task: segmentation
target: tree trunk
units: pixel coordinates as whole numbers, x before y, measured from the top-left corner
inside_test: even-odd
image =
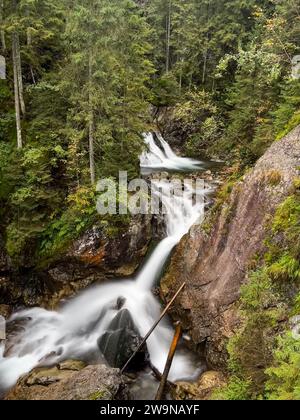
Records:
[[[206,77],[207,63],[208,55],[208,51],[207,48],[204,54],[204,62],[203,67],[202,84],[204,85],[206,81]]]
[[[206,38],[206,43],[204,55],[203,71],[202,80],[202,84],[204,85],[206,81],[207,65],[208,61],[209,43],[209,32],[207,28]],[[210,11],[210,7],[211,3],[210,0],[207,5],[207,20],[206,24],[208,29],[209,27]]]
[[[166,73],[168,73],[170,69],[170,47],[171,29],[171,0],[169,0],[168,13],[167,12],[166,23]]]
[[[3,29],[1,29],[0,32],[1,44],[3,53],[7,52],[6,51],[6,46],[5,33]],[[0,27],[3,24],[4,20],[4,0],[0,0]]]
[[[21,60],[20,49],[19,34],[15,32],[15,51],[16,55],[17,71],[18,77],[19,93],[19,97],[21,108],[22,114],[25,115],[26,110],[25,106],[24,95],[23,83],[22,72]]]
[[[90,112],[89,131],[89,151],[90,165],[90,169],[91,183],[94,185],[96,181],[95,169],[94,150],[94,117],[92,109]]]
[[[31,29],[29,26],[26,31],[27,41],[27,46],[31,46],[32,42],[32,36]],[[30,10],[28,6],[26,9],[26,15],[29,19],[30,15]]]
[[[92,56],[90,52],[89,57],[89,150],[90,172],[91,181],[92,185],[94,185],[96,181],[95,168],[94,145],[94,114],[92,102],[92,95],[91,91],[92,81]]]
[[[15,107],[16,120],[17,142],[17,146],[19,150],[23,147],[22,136],[21,124],[20,105],[19,89],[18,76],[17,52],[16,43],[16,39],[17,35],[13,32],[12,39],[12,49],[13,65],[14,81],[14,85]]]

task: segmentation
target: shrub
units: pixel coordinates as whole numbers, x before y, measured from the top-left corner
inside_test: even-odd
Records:
[[[278,339],[277,348],[274,354],[274,362],[273,366],[267,369],[266,373],[269,378],[266,384],[267,395],[269,400],[300,400],[300,340],[293,338],[291,333],[287,333]]]

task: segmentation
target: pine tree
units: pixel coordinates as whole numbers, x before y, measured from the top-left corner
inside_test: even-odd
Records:
[[[264,150],[273,139],[272,130],[270,138],[265,139],[261,138],[258,140],[257,135],[264,135],[260,128],[268,120],[270,113],[274,108],[279,91],[278,90],[277,84],[280,79],[280,73],[277,55],[268,54],[257,46],[253,44],[251,48],[247,51],[241,50],[237,58],[237,62],[238,68],[235,81],[232,87],[228,92],[227,104],[230,108],[229,115],[229,124],[226,136],[227,148],[233,148],[238,146],[242,158],[249,163],[259,157]]]
[[[131,147],[129,142],[135,142],[136,151],[134,157],[141,150],[140,141],[140,136],[136,134],[142,127],[142,110],[146,111],[147,104],[146,100],[147,90],[145,86],[151,72],[151,65],[146,56],[149,50],[149,45],[147,41],[148,28],[144,20],[140,15],[134,3],[130,1],[102,0],[101,1],[79,2],[73,10],[67,15],[67,27],[66,40],[69,46],[68,57],[64,71],[62,87],[70,97],[71,105],[69,120],[69,134],[77,145],[71,149],[80,154],[88,149],[91,184],[95,183],[96,169],[101,170],[95,160],[96,156],[102,158],[107,165],[119,155],[124,165],[127,160],[132,161],[134,156],[125,157]],[[87,139],[88,147],[84,146]]]

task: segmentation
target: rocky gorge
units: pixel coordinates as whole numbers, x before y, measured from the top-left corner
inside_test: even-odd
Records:
[[[166,302],[171,298],[182,283],[186,281],[186,288],[171,311],[172,319],[180,321],[185,331],[191,338],[190,347],[207,361],[208,370],[194,383],[178,382],[172,393],[174,399],[210,399],[214,390],[226,384],[228,354],[227,347],[228,340],[233,337],[241,322],[239,307],[240,292],[242,285],[246,284],[253,265],[261,261],[266,250],[266,242],[270,229],[270,222],[279,206],[292,192],[295,180],[299,177],[300,151],[300,126],[286,137],[274,143],[252,169],[235,182],[228,190],[226,198],[211,209],[202,225],[194,225],[176,247],[166,268],[160,287],[162,300]],[[121,279],[134,273],[145,255],[157,229],[151,217],[143,216],[134,220],[126,231],[119,237],[107,239],[96,225],[73,243],[63,257],[47,270],[45,282],[40,283],[39,288],[31,289],[30,283],[23,284],[21,275],[16,283],[11,283],[11,271],[9,258],[1,251],[0,282],[1,293],[14,305],[54,307],[63,297],[70,296],[94,283],[116,277]],[[120,377],[119,373],[102,365],[88,366],[81,362],[70,361],[63,366],[59,363],[51,369],[38,368],[22,378],[8,395],[6,399],[36,399],[56,399],[60,394],[62,399],[125,399],[129,397],[126,381]],[[112,337],[108,334],[97,343],[102,351]],[[10,306],[0,305],[1,314],[9,316]],[[120,314],[125,313],[120,305]],[[88,376],[96,380],[87,381]]]
[[[227,345],[229,338],[233,337],[241,321],[239,306],[240,291],[243,284],[247,283],[249,274],[255,265],[260,264],[266,251],[266,240],[271,231],[270,223],[273,219],[277,209],[294,190],[294,185],[299,176],[300,162],[300,128],[299,126],[284,138],[274,143],[252,169],[236,182],[221,205],[210,213],[202,226],[193,227],[180,243],[173,254],[170,264],[161,282],[161,294],[166,302],[182,282],[186,282],[187,286],[172,311],[173,319],[181,321],[185,329],[191,336],[193,348],[205,355],[209,367],[226,373],[228,356]]]

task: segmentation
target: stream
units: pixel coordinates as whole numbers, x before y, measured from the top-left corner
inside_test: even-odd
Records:
[[[4,358],[4,347],[0,348],[0,391],[4,392],[15,384],[19,377],[38,366],[52,365],[68,359],[85,360],[91,363],[103,362],[98,346],[97,341],[107,330],[112,320],[119,311],[117,303],[120,298],[125,302],[123,308],[128,310],[141,336],[145,336],[160,315],[162,308],[158,299],[153,295],[152,290],[162,273],[165,264],[174,248],[195,223],[200,222],[204,218],[205,203],[194,204],[192,198],[195,192],[192,188],[185,195],[176,197],[171,204],[168,192],[169,184],[158,180],[156,185],[162,192],[162,201],[168,211],[165,217],[167,236],[159,243],[138,273],[136,278],[116,281],[92,286],[61,306],[58,311],[49,311],[41,308],[27,309],[16,313],[11,317],[10,322],[21,322],[22,327],[14,334],[12,347]],[[141,174],[166,171],[199,172],[209,168],[209,163],[178,157],[160,135],[149,134],[144,137],[149,150],[141,156]],[[170,320],[166,317],[148,340],[147,345],[152,364],[162,373],[174,331]],[[196,380],[203,370],[203,363],[181,343],[176,354],[170,374],[170,380]],[[144,370],[131,387],[136,399],[153,399],[158,385],[150,371]],[[199,192],[205,197],[209,190]]]

